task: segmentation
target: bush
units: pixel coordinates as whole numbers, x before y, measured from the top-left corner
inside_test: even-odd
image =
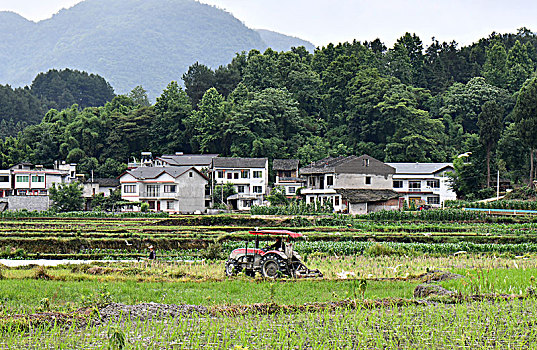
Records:
[[[142,202],[140,209],[141,207],[141,212],[146,213],[144,212],[148,212],[149,208],[149,204],[145,202],[143,204]]]

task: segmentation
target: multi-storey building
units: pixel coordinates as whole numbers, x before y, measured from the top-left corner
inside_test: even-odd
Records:
[[[273,170],[275,174],[275,181],[274,186],[280,186],[284,188],[285,194],[287,197],[292,198],[296,197],[297,191],[300,188],[304,187],[306,181],[299,176],[299,159],[273,159]]]
[[[144,202],[148,203],[150,211],[163,211],[175,213],[191,213],[204,211],[206,207],[205,203],[206,187],[209,180],[205,175],[195,168],[190,166],[180,167],[141,167],[127,171],[120,176],[122,199],[137,203]],[[139,210],[141,205],[133,205],[132,210]]]
[[[11,183],[12,188],[11,195],[19,196],[48,195],[48,190],[55,184],[70,183],[76,179],[76,164],[67,164],[64,162],[55,164],[54,169],[46,169],[42,166],[38,165],[34,166],[29,163],[22,163],[14,166],[9,169],[12,178]]]
[[[440,207],[445,200],[452,200],[456,199],[456,193],[451,189],[449,178],[446,174],[454,171],[453,163],[386,163],[395,168],[396,172],[393,177],[393,189],[401,195],[400,199],[402,207],[402,201],[406,201],[410,206],[413,202],[417,206],[425,204],[435,207]]]
[[[306,178],[308,187],[301,192],[306,198],[306,203],[330,203],[336,212],[347,212],[353,214],[360,214],[383,209],[398,209],[398,194],[392,190],[393,174],[396,172],[394,168],[370,156],[364,155],[359,157],[355,156],[331,158],[326,158],[300,169],[300,174]]]
[[[56,184],[65,184],[76,180],[76,164],[69,164],[56,162],[53,169],[47,169],[39,165],[33,165],[29,163],[22,163],[14,166],[6,170],[0,170],[0,210],[46,210],[50,208],[49,189]]]
[[[11,195],[12,191],[12,182],[11,171],[9,170],[0,170],[0,198],[6,197]]]
[[[263,205],[264,199],[267,193],[268,179],[268,158],[236,158],[218,157],[213,159],[211,173],[215,183],[220,184],[229,183],[233,185],[237,193],[226,200],[237,210],[249,210],[252,205]]]

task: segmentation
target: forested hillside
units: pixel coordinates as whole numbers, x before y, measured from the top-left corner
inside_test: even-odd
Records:
[[[39,73],[54,68],[59,69],[68,68],[82,70],[104,76],[119,93],[125,93],[140,84],[147,88],[150,97],[156,98],[172,79],[177,80],[193,62],[198,61],[215,68],[230,61],[236,53],[253,49],[265,50],[268,46],[284,50],[306,44],[311,49],[313,45],[302,40],[271,33],[261,37],[259,33],[245,26],[242,22],[223,10],[191,0],[86,0],[69,9],[63,10],[49,19],[35,23],[13,13],[0,11],[0,83],[15,86],[29,85],[33,77]]]
[[[152,105],[148,104],[143,88],[139,87],[128,96],[119,96],[102,107],[81,109],[76,107],[49,111],[39,125],[30,126],[17,138],[7,138],[0,147],[2,168],[23,160],[49,164],[56,158],[79,163],[82,172],[96,171],[96,176],[118,175],[129,158],[145,150],[158,154],[178,151],[212,153],[233,156],[281,158],[298,157],[304,164],[331,155],[369,154],[383,161],[400,162],[434,162],[455,161],[458,174],[455,184],[458,193],[469,196],[487,196],[487,174],[497,170],[514,181],[529,181],[531,149],[537,149],[537,81],[535,77],[537,58],[537,36],[525,28],[515,34],[494,34],[470,46],[459,48],[456,43],[433,43],[426,47],[416,35],[405,34],[389,50],[379,41],[346,43],[319,48],[313,54],[302,48],[280,53],[269,49],[262,53],[254,50],[246,54],[237,54],[229,64],[213,70],[200,63],[193,63],[183,77],[185,89],[173,80]],[[465,152],[470,157],[456,158]]]
[[[8,85],[0,85],[0,138],[17,135],[26,126],[39,123],[50,108],[63,109],[76,104],[81,108],[102,106],[107,102],[111,101],[115,96],[113,88],[100,76],[74,70],[66,69],[61,71],[53,70],[38,74],[29,87],[14,89]]]

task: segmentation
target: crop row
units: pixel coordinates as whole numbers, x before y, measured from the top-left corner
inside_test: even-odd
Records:
[[[446,201],[445,206],[453,208],[469,208],[492,209],[501,209],[524,210],[537,210],[537,201],[531,201],[509,200],[502,200],[491,202],[476,202],[462,201],[457,200],[453,201]]]
[[[452,254],[460,252],[475,253],[505,253],[520,254],[533,253],[537,252],[537,243],[501,244],[477,244],[468,242],[448,243],[409,243],[387,242],[380,243],[372,242],[355,242],[349,241],[343,242],[310,241],[306,242],[298,242],[295,249],[302,254],[326,253],[326,254],[346,256],[350,255],[375,254],[381,255],[414,254],[424,253],[425,254]],[[244,244],[237,242],[225,242],[224,246],[227,252],[237,248],[244,247]]]

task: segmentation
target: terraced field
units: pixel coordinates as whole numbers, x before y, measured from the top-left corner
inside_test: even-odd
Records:
[[[495,217],[448,211],[428,214],[384,213],[361,217],[336,216],[281,217],[238,215],[135,218],[88,218],[72,217],[50,218],[5,218],[0,221],[0,258],[34,259],[39,258],[100,259],[105,262],[44,268],[37,266],[9,267],[0,265],[0,349],[54,349],[61,348],[124,349],[167,348],[262,349],[285,348],[307,349],[358,348],[435,348],[444,349],[495,348],[527,349],[537,343],[537,333],[534,320],[537,313],[537,221],[532,217]],[[226,254],[250,237],[248,231],[255,228],[285,228],[304,233],[304,239],[296,241],[296,248],[310,268],[319,269],[325,274],[322,279],[307,280],[251,278],[241,275],[231,278],[224,276]],[[144,260],[149,243],[157,248],[157,261]],[[116,262],[106,259],[123,259],[131,261]]]
[[[285,228],[304,233],[305,239],[297,242],[297,249],[304,254],[321,253],[343,255],[363,254],[381,244],[394,254],[428,253],[433,254],[451,254],[461,251],[476,253],[504,253],[523,254],[537,251],[537,223],[534,218],[482,218],[462,222],[427,220],[398,220],[344,217],[340,216],[310,217],[260,217],[241,215],[235,216],[224,215],[220,216],[183,216],[168,218],[40,218],[1,219],[0,224],[0,258],[62,258],[77,259],[132,258],[145,257],[148,244],[155,246],[161,258],[169,258],[190,256],[197,257],[211,244],[220,243],[226,252],[241,245],[244,240],[249,238],[248,231],[256,227],[265,228]]]

